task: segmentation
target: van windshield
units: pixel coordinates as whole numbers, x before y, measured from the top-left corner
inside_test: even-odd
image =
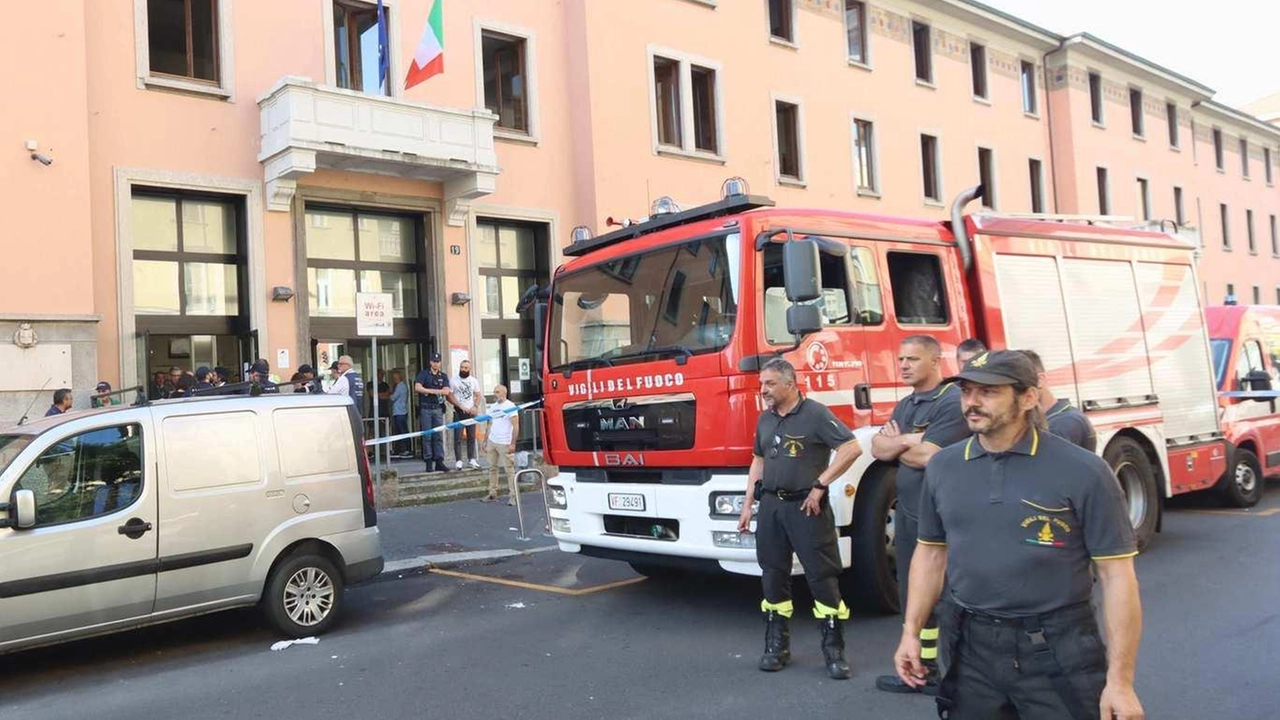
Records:
[[[32,435],[0,435],[0,473],[3,473],[18,455],[31,443],[33,436]]]

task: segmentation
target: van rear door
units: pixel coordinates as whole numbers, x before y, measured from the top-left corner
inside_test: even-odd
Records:
[[[155,597],[157,556],[157,492],[150,420],[145,410],[98,415],[60,425],[38,437],[0,478],[0,491],[6,498],[16,489],[29,489],[36,495],[37,525],[29,529],[0,528],[0,556],[5,557],[3,578],[0,582],[0,648],[28,641],[53,640],[77,630],[126,625],[133,619],[143,619],[152,612]]]

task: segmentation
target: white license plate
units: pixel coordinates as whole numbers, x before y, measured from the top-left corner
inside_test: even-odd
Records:
[[[608,496],[608,502],[610,510],[637,511],[645,511],[645,497],[641,494],[619,493],[610,493]]]

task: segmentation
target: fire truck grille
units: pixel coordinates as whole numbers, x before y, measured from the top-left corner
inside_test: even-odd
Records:
[[[643,451],[691,449],[695,445],[696,425],[695,399],[692,393],[644,398],[617,398],[566,405],[563,412],[564,426],[569,449],[573,451]]]

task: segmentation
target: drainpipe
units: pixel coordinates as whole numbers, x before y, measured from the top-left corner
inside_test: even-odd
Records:
[[[973,253],[964,218],[964,207],[970,202],[982,194],[984,189],[981,184],[962,191],[956,198],[951,207],[952,230],[961,256],[964,271],[967,275],[971,270],[973,263]]]
[[[1058,180],[1056,174],[1055,136],[1050,101],[1050,72],[1048,60],[1049,56],[1064,49],[1065,41],[1060,41],[1058,47],[1045,53],[1042,58],[1042,64],[1046,94],[1045,113],[1049,138],[1050,176],[1053,180],[1053,213],[1060,212]]]

